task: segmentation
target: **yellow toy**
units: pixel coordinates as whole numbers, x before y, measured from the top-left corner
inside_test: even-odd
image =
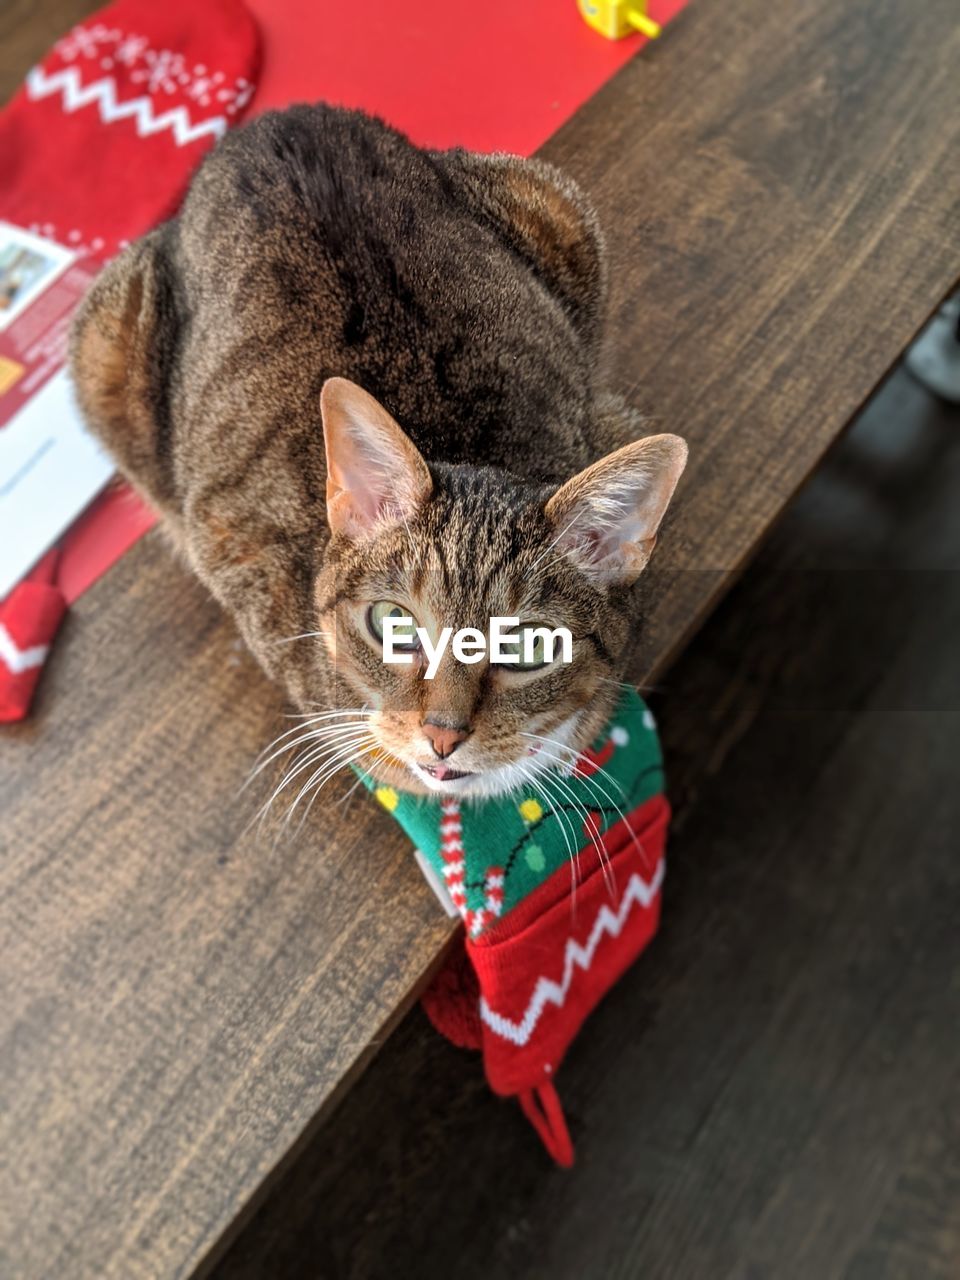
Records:
[[[578,0],[578,8],[588,25],[609,39],[620,39],[637,31],[651,39],[658,37],[662,26],[647,15],[647,0]]]

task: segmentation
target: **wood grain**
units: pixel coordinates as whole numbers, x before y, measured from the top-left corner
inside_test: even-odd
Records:
[[[236,793],[258,748],[283,727],[280,704],[213,605],[151,536],[78,603],[56,648],[32,721],[0,739],[2,1026],[0,1148],[7,1160],[0,1189],[0,1271],[9,1276],[188,1276],[219,1245],[408,1006],[450,935],[397,830],[369,804],[326,805],[297,840],[278,846],[243,831],[264,791],[238,801]],[[634,671],[641,678],[661,669],[730,582],[785,503],[954,281],[960,254],[955,195],[960,133],[959,35],[953,0],[850,0],[696,0],[657,45],[627,67],[545,149],[593,192],[614,254],[614,377],[664,426],[689,436],[693,460],[647,589],[651,608]],[[25,14],[15,48],[29,61],[78,11],[49,1]]]
[[[0,4],[0,101],[5,103],[18,87],[26,71],[43,57],[53,42],[99,6],[95,0],[3,0]]]
[[[960,1131],[957,1009],[960,974],[957,746],[960,741],[960,503],[960,408],[943,407],[901,370],[893,376],[785,516],[738,584],[674,665],[656,698],[676,813],[668,860],[664,926],[653,946],[592,1015],[556,1079],[578,1148],[572,1175],[550,1167],[518,1108],[491,1098],[478,1060],[441,1041],[415,1008],[213,1273],[213,1280],[448,1280],[455,1257],[458,1280],[514,1277],[567,1280],[955,1280],[960,1273]]]
[[[829,3],[825,0],[695,0],[657,41],[593,98],[547,145],[541,154],[570,171],[596,198],[612,255],[612,379],[652,415],[654,426],[689,438],[691,456],[648,581],[650,612],[634,670],[638,676],[662,669],[688,638],[841,429],[862,405],[960,274],[960,76],[960,25],[953,0]]]

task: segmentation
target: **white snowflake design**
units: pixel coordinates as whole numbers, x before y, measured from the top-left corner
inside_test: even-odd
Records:
[[[240,76],[232,86],[228,86],[217,91],[217,101],[223,104],[227,115],[234,115],[245,107],[252,97],[254,92],[255,86],[244,78]]]
[[[171,50],[154,50],[149,48],[144,51],[143,58],[144,65],[131,71],[130,79],[134,83],[144,84],[148,93],[155,95],[162,90],[165,94],[171,94],[183,87],[184,61],[182,55]]]
[[[181,95],[200,108],[214,108],[228,116],[235,116],[248,104],[254,93],[255,85],[242,76],[231,80],[224,73],[201,64],[189,65],[182,54],[170,49],[156,49],[151,46],[148,37],[95,23],[89,26],[77,26],[54,47],[66,63],[96,62],[104,72],[123,71],[131,82],[153,97]]]
[[[185,91],[188,97],[197,102],[202,106],[209,105],[218,91],[225,78],[222,72],[208,74],[205,66],[194,66],[193,71],[193,79],[188,81]]]
[[[102,22],[87,28],[79,25],[54,47],[66,61],[71,62],[81,58],[93,58],[99,56],[103,47],[118,42],[122,32],[106,27]]]
[[[116,62],[128,67],[135,65],[144,55],[149,46],[149,42],[146,37],[138,35],[130,35],[124,37],[119,43],[113,56]]]

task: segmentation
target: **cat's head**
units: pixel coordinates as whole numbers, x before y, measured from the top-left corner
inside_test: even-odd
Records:
[[[621,655],[631,623],[627,589],[648,562],[659,525],[686,461],[686,444],[673,434],[648,437],[610,454],[559,487],[531,484],[494,468],[427,463],[401,428],[377,401],[348,380],[334,377],[323,388],[322,406],[327,459],[327,507],[331,537],[316,585],[317,627],[326,648],[327,700],[344,710],[342,730],[330,716],[327,736],[364,752],[358,762],[380,780],[413,791],[482,795],[502,793],[551,765],[566,764],[596,736],[617,698]],[[486,637],[495,618],[519,618],[519,632],[526,627],[566,628],[571,637],[569,654],[556,645],[553,661],[544,661],[543,643],[526,645],[528,662],[496,663],[472,637],[473,663],[459,661],[450,642],[427,679],[430,651],[437,651],[444,629],[474,628]],[[383,630],[395,631],[394,655],[409,661],[385,662]],[[385,619],[410,618],[417,634]]]

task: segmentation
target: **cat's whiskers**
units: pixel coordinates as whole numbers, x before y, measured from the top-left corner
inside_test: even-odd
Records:
[[[541,735],[520,732],[520,736],[531,739],[541,744],[546,744],[557,748],[569,755],[578,765],[581,760],[586,764],[590,764],[595,771],[605,776],[617,787],[624,799],[628,798],[626,793],[619,781],[602,766],[598,763],[589,761],[584,753],[572,747],[568,744],[558,739],[547,738]]]
[[[265,803],[261,807],[254,820],[258,822],[258,828],[262,832],[263,826],[270,811],[277,798],[293,780],[295,774],[291,773],[284,778]],[[327,752],[323,758],[324,762],[334,759],[339,752]],[[303,767],[308,768],[318,763],[319,756],[309,762]],[[350,749],[355,749],[356,744],[351,744]]]
[[[314,732],[304,736],[302,748],[286,767],[293,768],[302,763],[309,755],[313,759],[318,746],[335,745],[350,738],[354,733],[365,726],[349,725],[323,733]]]
[[[287,785],[289,781],[298,776],[313,763],[327,755],[344,749],[355,740],[361,740],[369,736],[369,731],[363,726],[356,726],[322,738],[319,742],[306,747],[288,766],[281,783],[281,788]]]
[[[558,748],[564,753],[564,757],[559,759],[550,753],[544,753],[557,764],[569,769],[571,773],[590,788],[593,795],[599,790],[604,799],[614,808],[633,834],[632,829],[619,805],[597,779],[585,773],[579,766],[579,762],[589,763],[583,754],[560,740],[546,738],[540,735],[522,733],[521,736],[535,740],[543,753],[544,746],[549,745]],[[616,786],[625,800],[627,800],[626,792],[617,779],[597,763],[593,763],[593,769],[606,777]]]
[[[372,714],[363,706],[362,708],[346,708],[314,714],[293,714],[287,717],[299,719],[305,723],[293,727],[278,736],[259,753],[261,756],[267,752],[277,743],[310,725],[351,716],[358,718]]]
[[[321,789],[332,776],[343,769],[357,764],[359,760],[374,753],[379,749],[379,744],[373,739],[368,745],[362,745],[356,749],[355,755],[341,762],[326,776],[317,780],[316,774],[310,785],[315,787],[314,793],[311,797],[296,829],[295,835],[299,834],[308,819],[312,807],[320,793]],[[360,778],[351,786],[343,799],[348,799],[353,793],[363,780]]]
[[[571,893],[572,909],[575,909],[577,887],[580,878],[579,847],[575,839],[572,844],[566,824],[567,816],[563,810],[555,807],[553,799],[538,780],[538,774],[532,762],[518,762],[517,768],[520,775],[531,788],[535,790],[547,810],[555,816],[566,846],[571,870]],[[571,824],[570,831],[575,832]]]
[[[314,792],[296,830],[298,834],[307,820],[311,808],[322,788],[329,779],[373,750],[377,745],[376,740],[368,733],[357,742],[352,743],[339,752],[331,759],[326,760],[314,771],[301,788],[288,811],[283,824],[283,831],[288,830],[293,815],[301,801],[312,789]]]
[[[259,774],[281,755],[304,748],[310,749],[318,743],[333,744],[342,737],[367,728],[367,719],[352,712],[349,719],[338,719],[317,725],[312,721],[279,735],[275,743],[288,739],[283,745],[270,752],[270,746],[260,753],[259,760],[241,789],[242,794]]]
[[[299,724],[279,735],[260,752],[255,760],[252,771],[241,788],[240,793],[244,791],[258,774],[278,756],[294,748],[301,742],[300,738],[268,754],[283,741],[309,730],[315,726],[334,720],[343,721],[347,718],[352,718],[358,723],[364,719],[369,719],[372,713],[363,708],[350,708],[327,712],[306,718],[305,723]]]
[[[603,868],[604,852],[598,841],[588,812],[574,791],[558,773],[551,772],[543,766],[543,761],[553,765],[559,769],[564,769],[568,767],[566,760],[561,759],[541,749],[534,759],[534,767],[538,768],[539,761],[540,775],[544,781],[544,787],[549,782],[558,788],[562,798],[583,820],[586,835],[595,847],[599,862]],[[576,843],[579,845],[579,836]]]
[[[554,765],[562,765],[563,761],[558,761],[544,754],[539,754],[530,761],[533,771],[546,779],[550,778],[556,781],[555,775],[549,773],[547,769],[542,766],[544,758]],[[570,826],[573,833],[576,847],[577,872],[580,876],[580,840],[572,821],[561,807],[555,810],[559,821],[561,813],[570,821]],[[542,743],[547,739],[541,739],[539,735],[524,734],[525,737],[532,738],[542,752]],[[568,797],[568,802],[573,801],[573,808],[577,811],[575,799],[572,795]],[[547,796],[548,804],[553,805],[555,800],[554,796]],[[590,827],[588,822],[587,831],[590,835]],[[602,864],[602,853],[599,853],[600,859]]]
[[[314,703],[310,710],[301,712],[291,712],[283,713],[283,718],[289,719],[308,720],[316,718],[331,717],[353,714],[361,715],[369,713],[367,703],[359,708],[343,708],[331,711],[320,712],[321,703]]]
[[[664,692],[661,686],[637,684],[626,681],[619,681],[608,677],[596,676],[598,682],[607,684],[611,686],[644,694],[655,694]]]
[[[252,772],[238,794],[245,792],[259,774],[280,756],[292,751],[297,752],[292,761],[283,766],[286,770],[301,762],[304,754],[312,751],[319,746],[332,746],[364,727],[360,723],[331,727],[327,732],[312,730],[289,742],[282,748],[275,752]]]
[[[255,816],[250,825],[258,820],[261,828],[270,809],[278,797],[296,777],[319,761],[318,773],[335,761],[346,759],[368,739],[372,740],[372,736],[366,726],[359,726],[348,738],[345,734],[331,742],[326,742],[307,753],[307,757],[295,768],[291,766],[274,789],[271,795]]]
[[[585,815],[584,820],[588,831],[593,838],[599,861],[603,869],[604,877],[608,890],[612,893],[615,888],[615,879],[609,857],[600,837],[600,832],[595,829],[595,824],[589,821],[589,816],[581,802],[581,810]],[[580,781],[590,787],[590,795],[602,812],[604,799],[610,800],[608,794],[603,791],[603,798],[598,797],[591,784],[592,780],[576,768],[572,768],[569,775],[575,777]],[[562,768],[569,769],[569,762],[552,756],[545,752],[546,757]],[[609,801],[614,808],[621,812],[615,802]],[[561,780],[555,779],[559,786]]]
[[[363,778],[358,778],[341,799],[338,803],[343,806],[346,806],[349,801],[363,782]]]
[[[334,637],[332,632],[321,630],[304,632],[288,637],[278,639],[271,642],[275,645],[283,645],[310,638],[316,638],[333,639]]]
[[[599,789],[611,806],[617,810],[619,816],[633,833],[628,820],[617,802],[601,784],[598,777],[606,779],[618,790],[625,803],[630,799],[622,784],[603,766],[596,762],[589,762],[582,753],[574,752],[576,758],[573,768],[575,775],[593,787]],[[588,775],[580,767],[580,761],[591,766],[593,773]],[[634,841],[642,851],[642,847],[634,836]],[[573,752],[572,748],[566,747],[567,752]]]
[[[559,748],[571,757],[565,762],[577,778],[593,789],[594,793],[598,790],[618,815],[629,831],[632,839],[646,864],[648,859],[645,849],[639,840],[623,810],[596,777],[586,774],[579,766],[579,762],[590,763],[594,772],[609,780],[619,791],[625,802],[629,800],[627,794],[620,782],[602,766],[595,762],[588,762],[584,755],[568,745],[554,739],[537,739],[542,743],[548,743]],[[522,734],[521,736],[538,738],[537,735]]]
[[[615,896],[615,883],[611,881],[612,872],[609,866],[609,860],[604,849],[594,822],[591,821],[589,812],[568,783],[557,773],[543,773],[544,784],[551,783],[559,789],[561,794],[572,807],[581,815],[587,835],[597,852],[598,860],[609,893]],[[547,756],[554,764],[563,765],[565,762],[554,757]]]
[[[288,831],[294,810],[311,786],[317,786],[315,794],[311,799],[294,832],[295,837],[301,832],[320,788],[328,778],[360,758],[366,753],[374,749],[374,744],[364,748],[362,742],[337,753],[332,757],[325,759],[314,772],[300,791],[273,840],[274,849]],[[260,821],[261,832],[265,816]],[[322,776],[327,769],[326,778]]]
[[[579,518],[582,512],[578,511],[572,518],[548,545],[537,557],[533,562],[528,572],[531,573],[554,548]]]
[[[542,751],[544,746],[549,745],[558,749],[564,753],[564,760],[558,762],[563,764],[584,781],[595,782],[592,776],[585,773],[580,767],[580,763],[589,764],[592,770],[606,778],[618,789],[624,800],[628,799],[627,794],[620,782],[602,766],[597,762],[592,762],[581,752],[558,740],[542,738],[536,735],[520,734],[526,737],[533,737],[539,742]],[[614,807],[617,807],[616,803],[603,788],[603,793]]]

